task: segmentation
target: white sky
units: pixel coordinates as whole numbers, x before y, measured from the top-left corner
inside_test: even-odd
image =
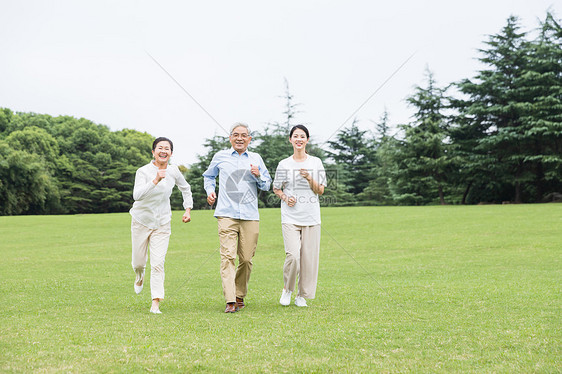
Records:
[[[302,104],[296,121],[307,124],[315,141],[322,143],[414,52],[413,58],[356,114],[362,129],[371,129],[387,107],[392,125],[409,121],[411,113],[404,100],[416,85],[424,85],[424,69],[428,66],[441,86],[473,75],[479,67],[476,49],[482,48],[487,35],[499,33],[510,14],[519,16],[524,30],[534,29],[550,8],[560,18],[562,7],[550,0],[477,0],[460,2],[452,0],[379,2],[375,1],[215,1],[10,1],[0,0],[0,106],[19,111],[83,117],[117,130],[129,128],[171,138],[175,146],[175,163],[193,163],[202,152],[204,139],[225,132],[179,88],[147,54],[152,55],[226,130],[236,121],[246,122],[254,129],[262,129],[267,122],[283,121],[284,77],[288,79],[295,102]]]

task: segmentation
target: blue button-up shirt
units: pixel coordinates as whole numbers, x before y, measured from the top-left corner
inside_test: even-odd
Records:
[[[254,152],[246,151],[240,154],[232,148],[217,152],[214,156],[207,170],[203,173],[204,181],[204,188],[207,195],[215,191],[216,185],[216,177],[219,176],[219,193],[218,200],[214,215],[216,217],[226,217],[245,220],[259,220],[257,188],[264,191],[269,190],[271,182],[271,177],[260,155]],[[258,178],[251,174],[251,165],[259,166],[260,177]]]

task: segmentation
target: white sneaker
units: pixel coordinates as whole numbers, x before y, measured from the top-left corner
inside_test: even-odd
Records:
[[[287,290],[283,289],[282,294],[280,300],[280,304],[284,306],[286,306],[290,305],[291,297],[292,292]]]
[[[154,310],[154,309],[151,308],[150,311],[151,313],[156,314],[162,314],[162,313],[159,309],[159,308]]]
[[[137,285],[138,281],[139,280],[135,280],[134,285],[134,289],[136,294],[141,294],[139,293],[143,290],[144,282],[144,270],[143,272],[142,278],[142,282],[140,286]]]
[[[298,295],[295,299],[295,305],[299,307],[306,307],[308,306],[305,299],[303,297],[299,296]]]

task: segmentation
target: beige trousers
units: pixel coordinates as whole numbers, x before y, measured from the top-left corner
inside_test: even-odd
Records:
[[[156,229],[151,229],[143,225],[132,219],[131,227],[132,247],[132,267],[136,274],[136,282],[138,283],[144,276],[147,259],[148,248],[150,247],[150,263],[151,267],[150,286],[152,299],[163,299],[165,295],[164,288],[164,277],[165,279],[164,267],[165,257],[167,252],[171,230],[171,222],[163,225]]]
[[[220,272],[222,283],[224,296],[227,303],[234,302],[236,297],[243,298],[246,296],[248,283],[252,269],[252,259],[256,250],[259,232],[259,221],[234,219],[226,217],[218,217],[218,227],[221,261]],[[238,267],[235,266],[236,255],[239,255]]]
[[[298,275],[298,295],[306,299],[314,299],[317,285],[319,261],[319,256],[321,229],[321,225],[307,226],[300,226],[292,224],[282,224],[282,230],[285,248],[286,257],[283,270],[284,284],[286,290],[294,292],[296,280]]]

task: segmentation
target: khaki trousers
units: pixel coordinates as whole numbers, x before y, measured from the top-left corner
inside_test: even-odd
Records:
[[[164,264],[169,242],[171,231],[171,222],[163,225],[156,229],[151,229],[143,225],[132,219],[131,227],[132,247],[132,267],[136,274],[136,283],[145,278],[144,276],[147,259],[148,248],[150,247],[150,261],[151,267],[150,286],[152,299],[163,299],[165,295],[164,288]]]
[[[227,303],[236,301],[236,297],[243,298],[246,296],[248,283],[252,269],[252,259],[256,250],[259,232],[259,221],[234,219],[226,217],[218,217],[218,227],[221,261],[220,272],[222,283],[224,296]],[[238,255],[239,260],[237,270],[235,266],[236,255]]]
[[[319,261],[319,256],[321,229],[321,225],[307,226],[300,226],[292,224],[282,224],[282,230],[285,248],[286,257],[283,270],[284,284],[286,290],[294,292],[296,280],[298,275],[298,295],[306,299],[314,299],[317,285]]]

